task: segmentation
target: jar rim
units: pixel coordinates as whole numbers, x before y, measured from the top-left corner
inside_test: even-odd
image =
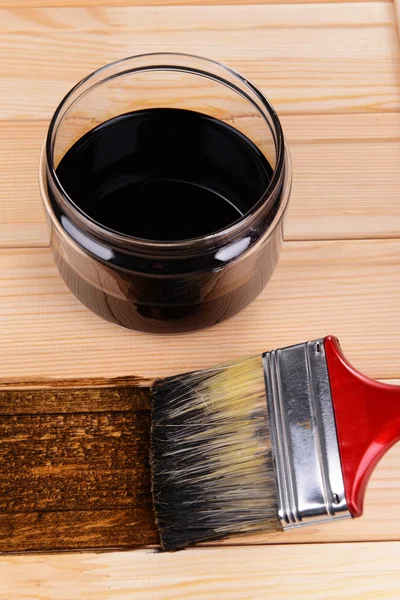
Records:
[[[46,171],[64,204],[63,208],[90,233],[107,241],[125,247],[140,247],[144,250],[180,250],[189,249],[201,245],[202,247],[217,244],[221,239],[227,240],[251,226],[261,213],[272,208],[275,191],[283,180],[285,168],[285,143],[280,120],[273,106],[257,86],[234,69],[220,62],[189,53],[165,52],[154,52],[134,55],[108,63],[87,75],[68,91],[57,107],[51,119],[45,143]],[[235,87],[232,83],[212,73],[185,66],[179,66],[167,63],[167,59],[194,59],[208,65],[216,66],[231,75],[252,92],[261,103],[261,107],[267,111],[274,128],[273,135],[276,154],[276,162],[271,179],[262,195],[247,213],[227,227],[199,237],[168,241],[145,239],[124,234],[103,226],[84,212],[67,193],[57,175],[54,165],[53,138],[58,127],[58,120],[65,106],[74,94],[87,83],[116,66],[122,66],[133,61],[140,61],[147,58],[160,60],[159,64],[129,68],[103,78],[81,93],[85,93],[108,80],[128,73],[143,72],[150,70],[183,70],[208,77],[230,87],[253,104],[271,129],[271,125],[259,105],[240,89]],[[270,224],[272,229],[276,219]],[[73,101],[75,102],[80,98],[81,94]]]

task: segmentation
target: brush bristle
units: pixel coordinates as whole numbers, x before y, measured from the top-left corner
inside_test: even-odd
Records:
[[[271,448],[264,378],[261,357],[253,357],[212,368],[157,381],[153,387],[151,464],[154,507],[163,550],[175,550],[201,541],[214,540],[234,534],[281,530],[277,514],[277,494]]]

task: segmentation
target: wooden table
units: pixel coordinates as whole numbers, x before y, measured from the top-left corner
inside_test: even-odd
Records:
[[[250,6],[239,0],[218,5],[214,0],[139,0],[136,5],[128,0],[0,0],[0,307],[1,329],[0,378],[111,376],[139,373],[147,377],[210,366],[214,362],[335,333],[353,364],[371,376],[393,382],[400,377],[400,56],[394,5],[390,1],[303,3],[258,1]],[[133,54],[157,50],[186,51],[224,61],[254,80],[268,95],[281,116],[294,158],[295,179],[281,262],[269,286],[253,304],[234,319],[211,330],[181,337],[159,338],[121,330],[89,313],[68,291],[53,265],[37,184],[38,156],[49,119],[58,101],[78,79],[104,63]],[[148,549],[133,552],[3,556],[0,560],[0,599],[43,600],[146,599],[389,598],[400,597],[400,445],[386,454],[371,480],[363,519],[288,532],[272,537],[248,538],[167,555]]]

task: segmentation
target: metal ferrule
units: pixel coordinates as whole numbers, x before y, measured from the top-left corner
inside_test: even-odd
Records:
[[[333,519],[350,517],[346,501],[332,401],[323,339],[264,353],[263,360],[269,417],[271,425],[271,439],[277,480],[279,515],[283,528],[314,524]]]

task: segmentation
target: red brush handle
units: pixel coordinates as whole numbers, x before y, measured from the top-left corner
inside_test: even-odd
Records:
[[[400,387],[380,383],[365,376],[352,367],[344,357],[338,341],[335,337],[327,336],[324,341],[327,362],[335,415],[347,503],[353,518],[362,515],[365,490],[369,478],[376,464],[387,450],[400,439]]]

